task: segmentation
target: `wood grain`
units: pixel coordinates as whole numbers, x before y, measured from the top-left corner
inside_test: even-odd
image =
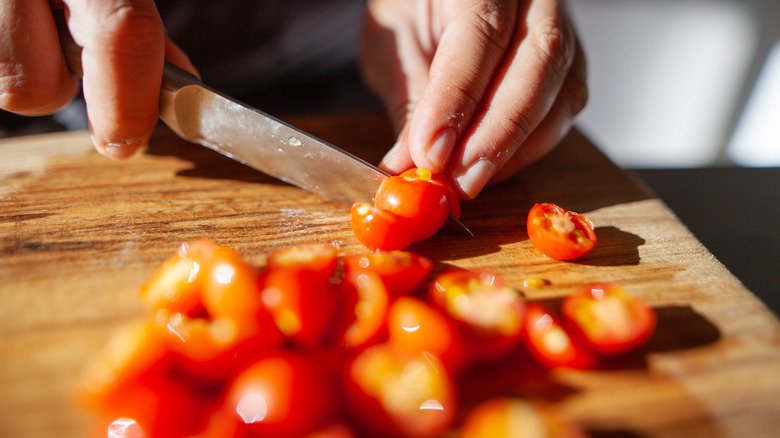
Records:
[[[658,310],[659,330],[644,350],[613,363],[608,370],[586,372],[565,370],[530,377],[519,371],[516,382],[494,382],[498,387],[546,398],[598,436],[771,437],[780,429],[780,323],[688,231],[660,201],[614,165],[581,135],[573,131],[552,154],[512,179],[492,187],[463,206],[463,222],[475,233],[475,239],[445,232],[410,248],[437,261],[437,272],[451,266],[494,269],[517,287],[528,277],[543,277],[551,283],[540,289],[523,289],[530,300],[555,300],[590,281],[619,281]],[[303,242],[332,242],[345,254],[364,250],[350,233],[348,207],[277,181],[199,146],[185,143],[161,127],[145,152],[125,162],[112,162],[95,153],[86,132],[48,134],[0,141],[0,348],[0,437],[85,437],[91,418],[72,403],[84,360],[103,346],[114,329],[144,312],[137,298],[138,286],[183,242],[205,236],[235,248],[254,263],[260,263],[271,250]],[[527,211],[536,202],[553,202],[587,215],[596,224],[599,243],[593,253],[573,264],[542,257],[527,240],[524,224]],[[293,123],[374,163],[394,140],[382,116],[358,115],[291,119]]]

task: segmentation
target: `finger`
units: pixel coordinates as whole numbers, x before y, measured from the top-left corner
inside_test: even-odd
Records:
[[[53,113],[62,107],[74,97],[78,90],[78,81],[69,71],[59,45],[59,40],[48,0],[28,0],[24,1],[0,0],[0,108],[22,115],[35,116]]]
[[[462,195],[468,198],[474,198],[493,176],[515,153],[548,113],[561,89],[571,67],[576,53],[576,39],[562,7],[557,0],[538,0],[531,3],[527,11],[521,11],[520,20],[527,28],[517,34],[504,62],[496,74],[494,82],[484,98],[484,106],[475,117],[447,171]]]
[[[109,157],[119,159],[128,157],[147,142],[157,122],[158,114],[158,103],[165,53],[165,39],[163,25],[153,0],[71,0],[66,2],[70,12],[68,24],[75,41],[82,47],[83,88],[93,141],[98,150]]]
[[[408,146],[409,146],[408,136],[409,128],[408,119],[407,122],[401,130],[394,145],[383,158],[378,167],[392,175],[397,175],[414,166],[414,162],[412,161]]]
[[[501,181],[511,176],[541,158],[553,149],[572,127],[575,117],[585,108],[588,98],[585,57],[579,45],[573,66],[556,101],[547,115],[537,128],[528,137],[504,166],[491,179],[491,183]]]
[[[165,60],[170,63],[200,78],[200,75],[196,68],[192,63],[188,55],[174,42],[170,38],[166,37],[165,40]]]
[[[517,13],[517,1],[475,1],[447,2],[451,10],[442,10],[443,30],[431,65],[428,84],[420,99],[412,118],[409,137],[411,157],[417,166],[428,168],[435,172],[443,171],[459,140],[467,128],[483,97],[511,39]]]

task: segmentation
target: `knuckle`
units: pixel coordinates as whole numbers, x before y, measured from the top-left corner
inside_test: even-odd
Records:
[[[484,37],[487,42],[504,49],[508,46],[511,39],[513,23],[508,13],[506,2],[496,1],[482,1],[471,11],[473,15],[473,22],[476,28]]]
[[[576,43],[573,34],[569,28],[557,18],[550,18],[538,26],[535,33],[536,37],[536,46],[540,56],[552,69],[555,74],[565,77],[567,72],[573,64],[576,48]]]
[[[578,115],[586,106],[589,99],[589,92],[587,82],[582,77],[570,77],[564,85],[565,92],[569,95],[571,115]]]
[[[57,83],[47,78],[23,72],[19,65],[5,65],[0,68],[0,108],[11,112],[23,114],[31,112],[35,113],[39,108],[48,107],[58,94]]]
[[[117,54],[129,56],[141,56],[154,52],[163,46],[165,31],[161,20],[156,11],[145,8],[137,8],[126,5],[122,5],[109,10],[101,22],[99,32],[106,36],[109,43]]]

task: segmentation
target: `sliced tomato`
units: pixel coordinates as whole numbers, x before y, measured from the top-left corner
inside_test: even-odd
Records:
[[[639,298],[631,295],[616,282],[590,285],[566,297],[561,307],[565,322],[575,328],[590,348],[604,355],[613,355],[626,353],[643,345],[653,335],[657,322],[656,312]]]
[[[298,437],[321,429],[334,420],[337,407],[336,399],[337,395],[332,383],[334,378],[315,363],[304,356],[296,353],[279,351],[267,355],[238,373],[234,380],[229,383],[222,411],[231,416],[236,423],[237,436],[251,436]]]
[[[410,232],[412,241],[421,241],[429,238],[441,229],[447,219],[450,210],[449,203],[446,196],[440,187],[422,179],[397,176],[392,176],[386,178],[377,190],[374,200],[374,206],[390,213],[397,218]]]
[[[492,359],[507,353],[521,343],[526,300],[519,291],[507,285],[502,278],[490,272],[462,269],[454,269],[439,274],[434,280],[429,290],[430,301],[459,322],[458,328],[472,351],[472,355],[476,360]]]
[[[535,204],[528,214],[527,225],[527,230],[529,238],[535,247],[545,255],[558,260],[573,260],[581,257],[591,250],[595,245],[597,240],[593,224],[588,218],[578,213],[569,211],[554,204],[549,203]]]
[[[342,304],[343,312],[339,326],[336,332],[338,344],[349,349],[363,346],[377,339],[383,332],[385,326],[388,307],[390,298],[387,289],[378,276],[371,272],[349,272],[339,286],[339,300]]]
[[[361,351],[347,367],[347,400],[352,419],[366,436],[435,436],[450,427],[455,417],[457,406],[456,393],[453,380],[437,357],[429,353],[409,353],[400,351],[387,344],[379,344]]]
[[[307,270],[303,269],[277,267],[268,270],[265,279],[265,286],[261,294],[262,302],[270,312],[279,330],[288,338],[298,345],[304,347],[312,347],[320,345],[325,338],[329,336],[334,310],[336,306],[336,295],[335,286],[329,280]]]
[[[374,251],[383,250],[381,251],[401,250],[412,244],[412,238],[410,230],[394,215],[369,204],[356,202],[351,209],[351,227],[357,239],[368,249]]]
[[[519,398],[503,397],[492,398],[482,402],[469,412],[460,431],[459,438],[505,438],[526,436],[541,437],[570,438],[583,438],[587,435],[577,424],[565,418],[551,406],[543,404],[530,402]]]
[[[450,210],[450,215],[457,219],[460,218],[460,198],[450,179],[445,174],[441,173],[434,174],[430,170],[422,168],[411,168],[400,174],[401,177],[426,181],[439,187],[446,196]]]
[[[396,296],[409,294],[421,286],[433,268],[433,262],[425,257],[411,252],[398,250],[396,251],[383,251],[364,254],[350,254],[343,257],[344,265],[347,272],[370,272],[379,276],[392,296]]]
[[[338,264],[338,251],[333,245],[327,244],[300,244],[273,251],[267,258],[267,265],[268,269],[282,268],[306,270],[321,278],[328,279],[334,275]]]
[[[529,304],[527,308],[525,330],[527,340],[526,344],[531,354],[543,365],[550,368],[554,368],[559,366],[584,369],[593,368],[598,364],[594,355],[581,343],[567,331],[558,318],[548,311],[541,304]]]
[[[429,352],[439,357],[445,366],[454,373],[461,371],[467,366],[467,351],[451,319],[438,309],[417,298],[410,296],[406,296],[395,300],[388,311],[388,343],[396,348],[410,353]]]

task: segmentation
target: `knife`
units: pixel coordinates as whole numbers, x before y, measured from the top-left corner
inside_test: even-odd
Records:
[[[167,62],[164,71],[159,102],[159,117],[168,127],[184,140],[211,148],[217,152],[285,182],[349,205],[356,201],[371,203],[380,184],[389,174],[354,155],[259,110],[246,105],[206,85],[193,75]],[[72,72],[81,76],[81,49],[70,36],[63,14],[55,14],[63,53]],[[466,235],[474,236],[460,221],[451,216],[447,224],[449,228]]]

